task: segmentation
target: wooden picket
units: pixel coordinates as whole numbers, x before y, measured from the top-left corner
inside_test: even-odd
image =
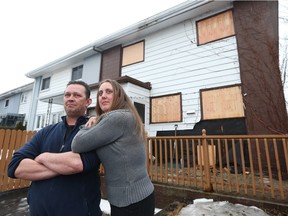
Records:
[[[1,129],[0,132],[0,145],[1,149],[0,156],[0,192],[28,187],[30,186],[30,181],[10,178],[7,176],[7,172],[8,164],[11,159],[14,152],[21,147],[28,141],[29,141],[36,132],[34,131],[8,130]]]

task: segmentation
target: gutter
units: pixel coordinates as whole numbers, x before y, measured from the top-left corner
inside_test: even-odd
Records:
[[[94,50],[95,51],[91,46],[92,45],[88,45],[86,46],[81,48],[73,52],[47,64],[30,72],[26,74],[25,75],[30,78],[34,78],[36,74],[44,70],[46,70],[56,65],[61,64],[61,63],[69,60],[80,55],[89,51],[90,51]]]
[[[185,13],[193,9],[195,9],[209,3],[213,2],[215,0],[200,0],[192,1],[188,0],[185,2],[181,3],[181,4],[150,17],[130,26],[127,27],[117,32],[110,35],[99,40],[94,43],[94,48],[102,46],[115,40],[132,34],[151,27],[175,17]]]

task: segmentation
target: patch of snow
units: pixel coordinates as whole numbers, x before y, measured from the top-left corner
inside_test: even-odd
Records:
[[[209,199],[197,199],[193,201],[193,204],[190,204],[180,210],[179,215],[180,216],[202,215],[209,216],[226,216],[230,215],[237,216],[249,215],[258,216],[270,216],[267,214],[262,210],[254,206],[247,206],[240,204],[234,204],[230,203],[227,201],[222,201],[214,202],[213,200]]]
[[[104,199],[101,199],[100,206],[101,209],[104,213],[109,214],[110,214],[111,210],[110,205],[108,201]]]

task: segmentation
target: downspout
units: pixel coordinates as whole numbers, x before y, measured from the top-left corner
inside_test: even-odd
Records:
[[[38,103],[38,99],[40,90],[41,82],[42,77],[39,77],[35,78],[33,89],[31,102],[29,110],[29,117],[27,122],[27,126],[26,130],[28,131],[32,131],[36,129],[34,127],[36,116],[37,107]]]

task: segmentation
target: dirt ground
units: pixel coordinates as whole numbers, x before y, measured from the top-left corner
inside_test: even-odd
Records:
[[[27,189],[20,189],[22,190],[12,191],[10,192],[0,193],[0,215],[3,216],[28,216],[29,214],[29,206],[28,206],[26,197],[27,193]],[[189,203],[183,203],[175,201],[175,202],[169,204],[154,216],[177,216],[179,212],[182,208],[188,204]],[[285,208],[281,209],[272,208],[262,209],[264,211],[269,215],[274,216],[288,216],[288,206],[285,210]]]

